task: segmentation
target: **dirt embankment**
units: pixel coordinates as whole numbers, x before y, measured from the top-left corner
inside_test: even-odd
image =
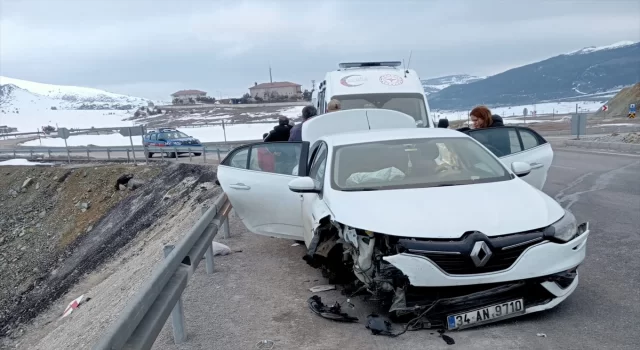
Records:
[[[634,85],[623,89],[619,92],[610,100],[606,103],[607,107],[607,111],[598,111],[593,117],[596,119],[600,120],[608,118],[627,117],[629,110],[629,104],[636,104],[636,109],[640,108],[640,82]]]
[[[0,336],[19,337],[23,332],[22,325],[35,317],[79,281],[82,276],[92,271],[113,256],[141,231],[152,225],[173,207],[182,205],[188,197],[197,196],[200,201],[214,196],[214,191],[197,189],[204,183],[211,184],[216,175],[211,168],[185,164],[161,167],[106,166],[74,168],[0,167],[0,276]],[[133,175],[127,186],[117,186],[117,179],[126,174]]]

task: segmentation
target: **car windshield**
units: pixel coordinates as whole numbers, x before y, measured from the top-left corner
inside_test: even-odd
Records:
[[[342,191],[362,191],[451,186],[502,181],[513,179],[511,175],[498,160],[470,138],[430,138],[426,139],[403,139],[341,146],[334,148],[331,185],[334,189]]]
[[[417,126],[428,126],[428,117],[423,95],[418,93],[375,93],[369,94],[339,95],[332,98],[341,101],[341,110],[368,108],[387,109],[398,111],[406,114],[414,118]]]
[[[163,139],[167,140],[171,139],[188,138],[189,136],[181,132],[177,131],[173,132],[167,132],[159,134],[158,139]]]

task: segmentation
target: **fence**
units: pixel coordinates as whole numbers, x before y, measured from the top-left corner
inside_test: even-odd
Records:
[[[204,255],[206,262],[206,274],[213,274],[214,268],[212,241],[221,228],[226,239],[230,233],[228,218],[231,206],[226,195],[222,193],[215,201],[213,206],[204,212],[202,216],[176,246],[164,246],[164,253],[165,258],[154,270],[149,281],[145,283],[120,314],[117,320],[93,348],[95,350],[140,349],[150,349],[155,341],[168,318],[171,313],[174,340],[176,344],[184,342],[186,338],[181,296],[187,285],[188,280],[196,269]]]
[[[125,158],[127,162],[137,162],[136,156],[136,152],[143,154],[142,159],[148,161],[150,155],[160,155],[160,159],[173,158],[177,161],[180,154],[188,154],[191,162],[193,155],[202,156],[205,163],[207,162],[207,156],[212,157],[217,157],[218,162],[222,160],[222,155],[233,149],[234,144],[228,144],[226,145],[184,146],[158,147],[130,146],[98,147],[21,147],[9,149],[0,149],[0,158],[23,158],[27,156],[32,160],[40,159],[57,160],[64,159],[70,162],[73,160],[123,161]],[[126,152],[126,158],[123,157]]]

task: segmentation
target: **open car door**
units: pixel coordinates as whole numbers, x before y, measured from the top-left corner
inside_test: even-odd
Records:
[[[547,175],[553,160],[553,151],[550,144],[541,136],[533,130],[525,127],[516,127],[507,126],[501,127],[469,130],[465,132],[478,141],[497,156],[502,161],[504,165],[510,169],[513,162],[525,162],[531,165],[532,172],[521,178],[531,185],[541,190],[546,182]]]
[[[301,216],[300,195],[291,191],[288,186],[289,182],[298,176],[292,174],[296,167],[302,169],[300,176],[306,176],[306,162],[308,158],[309,142],[275,142],[271,143],[257,143],[236,148],[226,157],[219,166],[217,172],[218,181],[229,199],[234,209],[245,225],[251,232],[268,236],[303,240],[303,228]]]

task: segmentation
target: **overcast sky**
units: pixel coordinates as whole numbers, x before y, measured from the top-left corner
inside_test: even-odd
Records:
[[[241,95],[255,82],[269,82],[268,66],[272,65],[274,81],[293,81],[309,88],[311,79],[320,80],[326,71],[335,69],[339,61],[407,59],[413,49],[411,65],[422,78],[461,73],[487,75],[587,46],[599,46],[625,40],[640,41],[640,0],[529,0],[450,0],[446,1],[360,0],[328,1],[276,0],[248,1],[174,0],[0,0],[0,74],[9,77],[49,83],[103,88],[113,92],[167,100],[169,94],[181,89],[201,89],[214,96]]]

